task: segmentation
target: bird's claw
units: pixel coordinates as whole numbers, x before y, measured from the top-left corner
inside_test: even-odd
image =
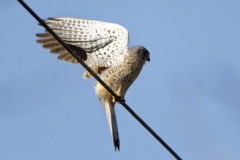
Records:
[[[114,103],[119,102],[120,103],[124,103],[125,101],[126,100],[122,97],[118,95],[117,97],[113,96],[113,100],[112,100]]]

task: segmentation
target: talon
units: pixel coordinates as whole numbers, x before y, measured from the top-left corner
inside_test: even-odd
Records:
[[[114,104],[115,103],[117,102],[114,96],[112,96],[112,100]]]
[[[120,97],[121,101],[120,99],[119,103],[124,103],[125,101],[126,100],[122,97]]]
[[[121,103],[125,102],[125,99],[119,95],[117,93],[118,97],[116,99],[113,95],[112,98],[113,96],[112,100],[115,104],[117,102]]]

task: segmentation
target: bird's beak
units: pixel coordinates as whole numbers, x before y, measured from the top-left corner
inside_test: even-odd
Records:
[[[150,62],[150,58],[149,58],[146,60]]]

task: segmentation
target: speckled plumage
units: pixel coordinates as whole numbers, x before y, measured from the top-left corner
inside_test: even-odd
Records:
[[[75,18],[62,17],[58,18],[49,18],[45,20],[45,21],[54,32],[63,40],[69,45],[79,47],[85,51],[88,57],[85,62],[89,67],[95,66],[106,67],[114,65],[120,62],[127,52],[128,46],[128,34],[127,30],[123,27],[117,24],[85,19]],[[43,47],[50,49],[50,52],[53,53],[60,54],[58,57],[59,60],[64,60],[73,63],[78,63],[72,56],[72,55],[67,52],[62,45],[57,42],[48,32],[41,34],[37,34],[37,36],[44,39],[37,40],[37,42],[43,44]]]
[[[117,24],[85,19],[61,17],[62,18],[50,18],[45,21],[62,40],[90,67],[97,74],[102,74],[101,77],[104,82],[118,95],[124,98],[126,92],[137,77],[146,61],[150,61],[149,53],[145,47],[137,46],[128,49],[128,33],[125,28]],[[120,144],[117,125],[116,116],[114,110],[115,100],[112,96],[100,83],[96,82],[95,87],[96,94],[101,102],[104,109],[105,110],[113,140],[115,149],[120,150]],[[75,58],[69,53],[47,32],[46,33],[38,34],[37,35],[40,39],[36,41],[41,44],[42,44],[44,48],[50,49],[51,53],[59,54],[58,59],[78,64]],[[86,71],[83,76],[85,78],[90,78],[91,74]]]

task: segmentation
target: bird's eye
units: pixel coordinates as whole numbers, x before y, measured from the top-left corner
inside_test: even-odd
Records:
[[[139,57],[139,58],[143,59],[145,55],[143,50],[139,50],[139,55],[138,53]]]

